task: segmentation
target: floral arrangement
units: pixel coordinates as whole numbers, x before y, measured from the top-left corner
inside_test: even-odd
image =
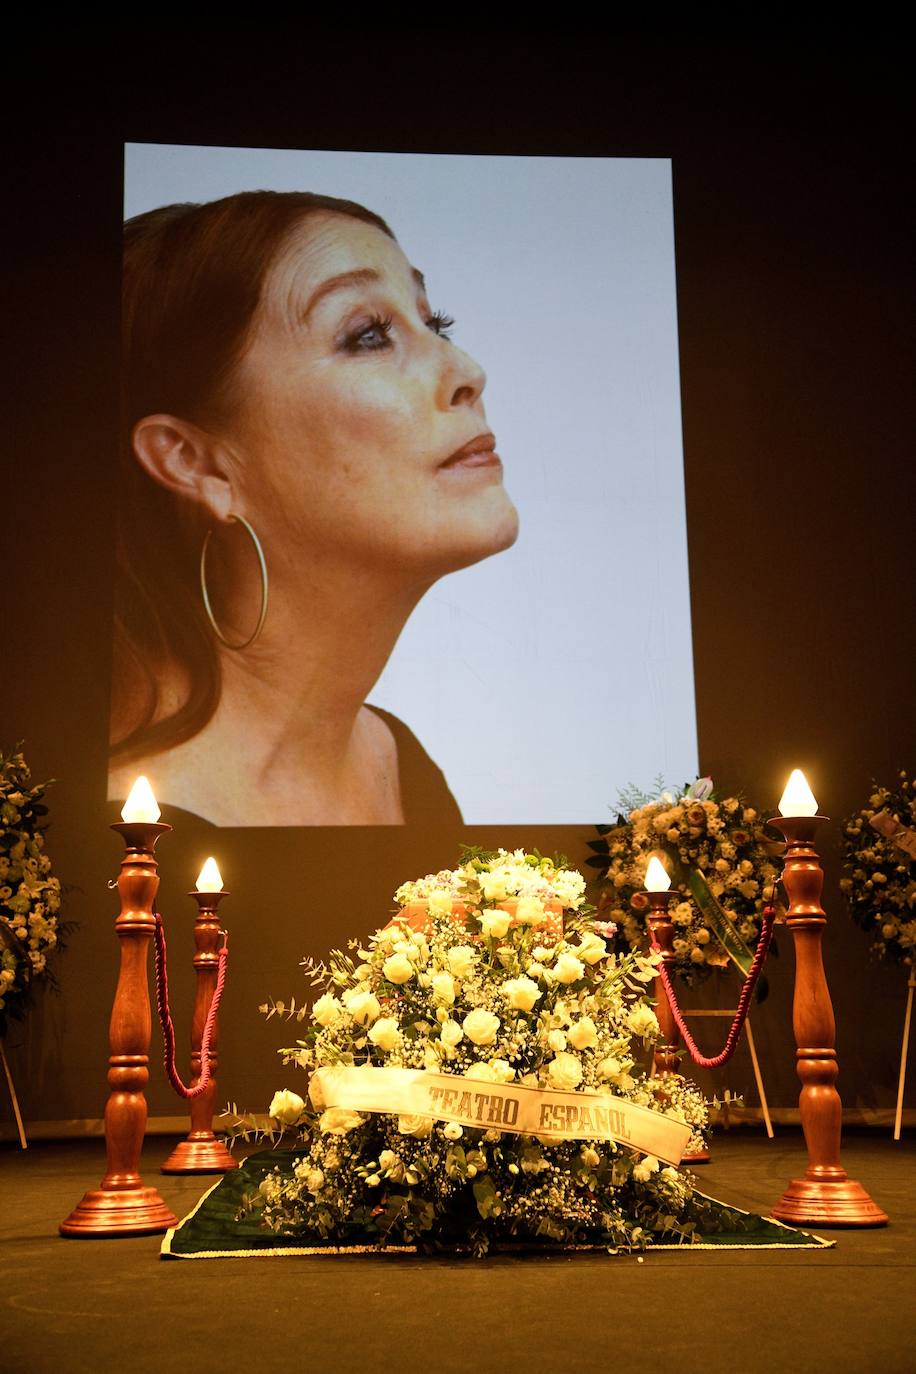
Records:
[[[48,783],[31,786],[31,775],[22,753],[18,750],[9,755],[0,753],[0,1039],[6,1034],[10,1020],[23,1018],[31,1002],[34,980],[40,976],[51,977],[46,962],[60,935],[60,882],[51,873],[51,863],[44,851],[43,823],[48,810],[42,800]]]
[[[653,797],[631,790],[620,797],[621,811],[615,826],[598,826],[600,838],[588,845],[595,853],[587,862],[600,870],[600,908],[618,927],[618,948],[635,950],[646,947],[645,914],[649,904],[644,892],[647,863],[652,853],[660,856],[680,897],[668,908],[675,930],[676,971],[688,983],[705,978],[713,969],[726,967],[731,959],[746,971],[760,931],[763,905],[771,896],[779,874],[771,858],[775,847],[756,809],[737,796],[717,798],[711,780],[704,777],[677,796],[666,790]]]
[[[705,1106],[696,1090],[677,1076],[648,1081],[635,1064],[633,1040],[646,1044],[657,1035],[658,1023],[646,995],[657,961],[636,951],[619,956],[607,947],[614,928],[592,920],[581,875],[535,853],[467,851],[461,867],[404,884],[395,895],[403,910],[367,941],[332,953],[327,964],[304,961],[306,972],[320,992],[311,1008],[272,1002],[261,1010],[307,1022],[302,1039],[280,1054],[309,1073],[331,1066],[370,1065],[460,1075],[487,1083],[617,1096],[691,1126],[705,1120]],[[554,1140],[421,1116],[312,1106],[305,1097],[284,1088],[269,1105],[273,1124],[298,1138],[295,1167],[268,1174],[251,1204],[271,1229],[339,1243],[457,1245],[482,1254],[491,1243],[511,1240],[596,1243],[612,1248],[641,1248],[660,1238],[689,1241],[704,1208],[683,1172],[607,1138]],[[551,927],[549,905],[561,904],[566,929]],[[249,1134],[245,1117],[236,1133]]]
[[[905,770],[901,770],[893,789],[876,785],[867,805],[845,822],[843,833],[843,874],[840,885],[845,895],[854,921],[871,935],[873,952],[880,958],[912,964],[916,948],[916,791]]]

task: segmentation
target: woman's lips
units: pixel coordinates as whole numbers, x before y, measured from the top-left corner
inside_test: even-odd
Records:
[[[492,467],[501,467],[501,460],[495,451],[496,437],[491,433],[484,433],[469,441],[443,462],[439,467],[444,470]]]

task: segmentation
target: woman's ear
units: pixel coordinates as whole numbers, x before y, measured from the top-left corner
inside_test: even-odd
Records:
[[[200,505],[215,519],[225,521],[232,510],[232,487],[229,465],[212,437],[192,423],[168,414],[155,414],[143,418],[134,427],[132,438],[133,449],[139,463],[152,479],[174,493]]]

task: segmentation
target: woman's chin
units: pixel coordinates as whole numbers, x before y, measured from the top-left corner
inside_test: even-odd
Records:
[[[519,517],[515,506],[503,489],[493,494],[496,498],[484,508],[473,513],[466,511],[463,519],[449,528],[451,538],[442,541],[442,553],[447,549],[451,555],[446,571],[454,571],[474,564],[508,549],[516,542],[519,531]]]

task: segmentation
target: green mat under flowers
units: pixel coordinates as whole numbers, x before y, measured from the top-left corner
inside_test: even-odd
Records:
[[[363,1243],[329,1244],[316,1237],[309,1241],[301,1235],[283,1236],[263,1229],[256,1217],[237,1218],[244,1196],[254,1193],[265,1174],[275,1169],[291,1172],[294,1152],[265,1151],[249,1157],[242,1167],[222,1177],[216,1185],[207,1191],[187,1217],[165,1234],[161,1250],[163,1259],[205,1259],[379,1253],[379,1247],[368,1238]],[[830,1248],[834,1243],[707,1198],[724,1229],[700,1234],[692,1244],[653,1244],[651,1250],[676,1250],[768,1248]],[[565,1247],[533,1241],[510,1248],[537,1251],[564,1249],[602,1249],[606,1247]],[[414,1246],[390,1246],[380,1253],[417,1253]]]

